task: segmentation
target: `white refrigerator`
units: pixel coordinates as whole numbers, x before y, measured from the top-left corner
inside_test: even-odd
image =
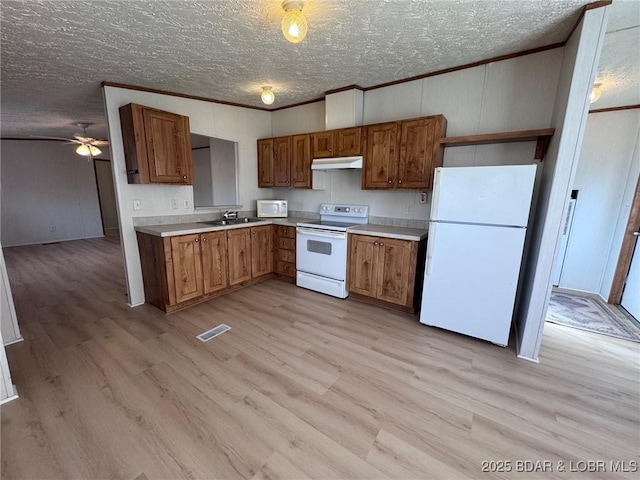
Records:
[[[501,346],[507,346],[511,324],[536,173],[536,165],[518,165],[514,166],[456,167],[437,168],[435,172],[421,305],[420,322],[488,341]]]

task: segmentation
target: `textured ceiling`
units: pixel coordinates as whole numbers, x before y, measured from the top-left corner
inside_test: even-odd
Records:
[[[66,137],[78,129],[73,125],[81,120],[95,124],[87,130],[90,135],[106,137],[100,82],[108,81],[135,85],[262,107],[259,97],[261,85],[272,85],[276,96],[275,108],[322,97],[325,91],[353,84],[370,86],[564,41],[588,0],[395,0],[305,1],[304,11],[310,28],[306,40],[296,45],[287,42],[280,32],[281,0],[169,1],[153,0],[103,1],[99,0],[13,1],[1,0],[1,136],[53,135]],[[628,19],[622,14],[620,24]]]

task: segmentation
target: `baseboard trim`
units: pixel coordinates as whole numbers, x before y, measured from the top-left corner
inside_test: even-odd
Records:
[[[9,402],[19,398],[19,396],[17,393],[10,396],[5,399],[0,401],[0,405],[2,405]],[[15,385],[14,387],[13,386],[15,392]]]
[[[134,304],[127,302],[127,305],[132,308],[133,308],[144,305],[145,303],[144,301],[139,303]]]
[[[522,355],[518,353],[517,356],[520,360],[521,359],[534,363],[538,364],[540,363],[538,358],[535,358]]]
[[[554,286],[552,289],[553,292],[560,293],[564,293],[586,297],[602,299],[606,302],[599,293],[584,291],[562,287],[558,287]]]
[[[24,341],[24,338],[21,336],[17,338],[4,344],[5,347],[11,345]]]
[[[37,245],[45,245],[52,244],[69,241],[81,240],[99,238],[104,238],[105,235],[101,234],[100,235],[84,237],[71,238],[59,239],[50,239],[42,241],[27,243],[20,243],[7,245],[3,244],[2,246],[3,248],[14,247],[26,246]]]

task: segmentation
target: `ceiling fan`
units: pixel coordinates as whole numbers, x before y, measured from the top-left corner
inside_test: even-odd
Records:
[[[88,162],[96,155],[102,153],[98,147],[106,146],[110,143],[106,140],[100,140],[87,136],[86,129],[91,124],[82,122],[75,124],[84,131],[81,133],[75,133],[72,138],[51,137],[35,136],[31,137],[36,138],[55,140],[60,140],[70,144],[77,144],[78,146],[75,150],[77,154],[88,157]]]

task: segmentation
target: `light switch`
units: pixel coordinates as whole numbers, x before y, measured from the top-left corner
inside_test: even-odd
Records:
[[[176,199],[171,199],[171,208],[174,209],[178,209],[178,200]]]
[[[142,208],[142,204],[141,200],[137,199],[134,199],[133,202],[133,210],[136,211],[140,211]]]

